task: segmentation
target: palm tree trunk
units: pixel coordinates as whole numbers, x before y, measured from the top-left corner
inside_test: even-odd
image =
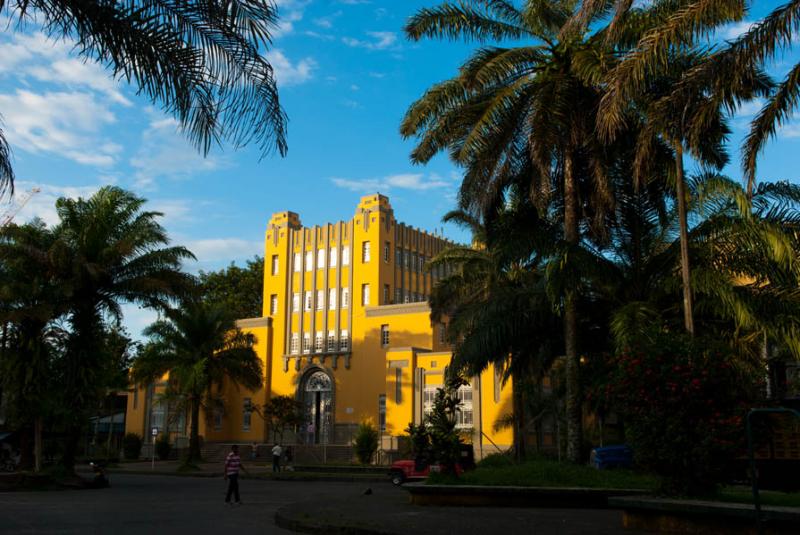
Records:
[[[581,461],[582,430],[582,421],[579,359],[577,345],[577,301],[575,288],[567,288],[564,298],[564,327],[566,371],[567,460],[577,463]],[[573,153],[568,149],[565,153],[564,168],[564,239],[570,247],[576,246],[579,241],[577,194],[573,166]]]
[[[675,141],[674,145],[676,164],[676,192],[679,221],[682,284],[683,290],[683,305],[685,329],[692,337],[694,334],[693,311],[690,274],[687,210],[683,160],[683,149],[681,141]]]
[[[512,372],[513,404],[513,413],[514,447],[516,460],[520,462],[523,461],[526,455],[525,447],[526,427],[525,423],[526,419],[523,394],[521,373],[516,372]]]
[[[42,465],[42,430],[43,424],[41,416],[37,416],[34,421],[34,470],[37,474],[41,471]]]
[[[111,462],[111,451],[113,431],[114,420],[115,412],[114,402],[112,401],[107,439],[106,450],[107,462]],[[116,401],[116,391],[112,395],[112,400]]]
[[[190,437],[189,450],[186,464],[192,464],[200,460],[199,426],[200,400],[198,397],[194,397],[191,402],[191,414]]]

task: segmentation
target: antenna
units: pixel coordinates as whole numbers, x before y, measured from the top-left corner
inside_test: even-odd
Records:
[[[8,226],[14,218],[24,207],[33,196],[41,191],[40,187],[35,187],[22,194],[0,217],[0,228]]]

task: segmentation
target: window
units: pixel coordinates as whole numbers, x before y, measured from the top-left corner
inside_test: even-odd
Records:
[[[328,332],[327,347],[327,351],[330,352],[336,351],[336,335],[335,331],[332,330]]]
[[[277,275],[279,271],[279,256],[277,255],[272,255],[271,266],[271,274],[273,275]]]
[[[324,290],[317,290],[317,298],[316,309],[319,310],[324,310],[325,304],[325,300],[324,302],[325,295]]]
[[[315,347],[314,349],[316,353],[322,352],[323,348],[323,333],[322,331],[318,331],[316,332],[315,341]]]
[[[330,267],[336,267],[337,265],[337,252],[338,252],[337,248],[331,246],[330,251],[330,256],[329,263]]]
[[[383,257],[385,257],[383,259],[385,263],[389,263],[390,259],[390,248],[391,244],[387,241],[384,245]]]
[[[402,401],[402,368],[395,368],[395,402],[400,405]]]
[[[385,284],[383,290],[383,304],[390,304],[390,286],[387,284]]]
[[[445,344],[446,342],[446,324],[440,322],[438,330],[439,334],[439,343],[441,344]]]
[[[400,288],[396,288],[395,291],[395,298],[394,302],[398,304],[402,302],[402,289]]]
[[[417,253],[413,254],[412,262],[412,266],[414,271],[417,272],[419,271],[419,257]]]
[[[342,251],[342,265],[345,266],[349,265],[350,261],[350,252],[349,248],[345,246]]]
[[[305,270],[308,271],[312,271],[313,269],[313,252],[311,251],[307,251],[305,257]]]
[[[311,348],[311,344],[310,333],[304,333],[303,338],[303,353],[309,353]]]
[[[340,351],[349,351],[349,334],[347,330],[342,330],[340,335],[340,339],[339,344]]]
[[[458,390],[456,394],[461,403],[458,407],[457,411],[456,426],[457,429],[463,429],[472,428],[473,424],[473,393],[471,385],[463,385]]]
[[[223,414],[220,409],[215,409],[213,413],[213,423],[215,431],[220,431],[222,428],[222,422]]]
[[[390,338],[389,333],[389,325],[387,324],[383,324],[385,325],[381,325],[381,345],[384,347],[388,347],[389,345]]]
[[[299,351],[299,334],[297,333],[292,333],[291,337],[290,346],[290,352],[293,354],[297,354]]]
[[[365,306],[369,305],[370,301],[370,288],[369,284],[362,284],[362,300],[361,304]]]
[[[324,269],[325,267],[325,249],[319,249],[317,252],[317,269]]]
[[[300,309],[300,293],[293,293],[292,302],[292,308],[293,312],[298,312]]]
[[[396,253],[396,263],[398,267],[402,267],[403,263],[403,251],[401,248],[397,248]]]
[[[405,251],[405,267],[410,270],[411,264],[411,252],[409,251]]]
[[[409,303],[411,298],[411,292],[405,292],[404,299],[403,303]]]
[[[370,260],[370,242],[365,240],[362,244],[362,262],[367,264]]]
[[[432,386],[428,385],[424,387],[423,396],[423,414],[426,416],[431,414],[435,400],[437,392],[440,388],[440,386]]]
[[[336,310],[337,291],[335,288],[331,288],[330,290],[329,288],[329,298],[328,303],[330,311],[331,310]]]
[[[306,290],[305,295],[305,310],[308,311],[312,310],[313,306],[313,302],[312,304],[313,299],[312,292]]]
[[[341,302],[341,307],[344,308],[348,308],[349,306],[349,288],[344,288],[342,289]]]
[[[424,272],[426,259],[424,258],[426,257],[422,256],[420,258],[420,271],[423,272]]]
[[[378,400],[378,417],[379,429],[382,433],[386,431],[386,394],[380,394]]]
[[[242,427],[243,431],[250,431],[251,425],[252,409],[251,398],[243,398],[243,414]]]
[[[270,314],[274,316],[275,315],[277,314],[278,310],[278,298],[277,294],[272,294],[270,297]]]
[[[294,272],[300,272],[301,270],[301,257],[300,253],[295,253],[294,256],[294,262],[293,260],[294,268],[293,266]]]

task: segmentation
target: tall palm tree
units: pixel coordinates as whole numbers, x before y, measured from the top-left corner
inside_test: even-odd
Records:
[[[411,156],[415,163],[428,162],[438,151],[449,150],[451,158],[465,169],[459,204],[477,214],[496,204],[509,183],[524,175],[531,196],[543,212],[557,207],[563,229],[563,247],[559,254],[564,284],[558,302],[563,318],[567,376],[568,458],[579,461],[581,445],[581,398],[579,373],[577,287],[576,267],[572,260],[580,242],[582,220],[593,226],[603,220],[602,213],[613,205],[613,192],[608,179],[608,161],[595,133],[595,114],[602,96],[603,73],[616,62],[617,46],[608,42],[604,29],[560,38],[573,13],[574,3],[569,1],[528,0],[518,7],[510,1],[476,1],[446,2],[438,7],[420,10],[406,25],[406,33],[413,40],[430,37],[486,41],[524,40],[519,47],[481,47],[461,68],[459,76],[431,87],[408,111],[401,126],[401,134],[420,138]],[[586,221],[588,212],[596,216]]]
[[[104,317],[121,318],[120,304],[126,302],[148,307],[166,308],[169,302],[186,294],[192,283],[191,277],[180,271],[183,260],[195,258],[185,247],[168,246],[169,240],[164,228],[157,221],[161,213],[143,210],[145,200],[116,187],[104,187],[88,199],[58,199],[56,207],[61,223],[53,230],[58,237],[48,252],[52,257],[57,278],[64,296],[66,316],[69,333],[64,354],[59,364],[65,407],[69,407],[68,437],[63,460],[64,466],[72,468],[86,410],[96,406],[97,397],[104,392],[98,378],[105,369],[102,350]]]
[[[286,150],[285,132],[286,119],[280,103],[273,69],[261,52],[271,44],[271,33],[276,27],[276,5],[270,0],[233,0],[202,2],[188,2],[171,0],[103,2],[96,0],[0,0],[0,13],[10,18],[9,29],[17,22],[24,22],[33,12],[48,36],[55,39],[67,37],[76,41],[74,52],[83,58],[103,64],[114,78],[123,79],[178,120],[185,134],[205,154],[213,143],[228,141],[237,147],[253,142],[265,155],[276,148],[283,155]],[[0,130],[0,188],[13,185],[13,178],[7,145]]]
[[[190,444],[186,464],[192,464],[200,459],[199,425],[201,408],[209,412],[216,395],[226,380],[251,390],[256,390],[262,386],[264,379],[262,363],[253,348],[255,340],[252,334],[245,334],[236,327],[234,318],[223,309],[197,301],[188,301],[179,308],[168,310],[165,314],[166,319],[155,322],[144,331],[151,341],[134,363],[134,376],[137,381],[150,382],[160,379],[168,374],[168,386],[165,398],[174,404],[176,411],[190,413]]]

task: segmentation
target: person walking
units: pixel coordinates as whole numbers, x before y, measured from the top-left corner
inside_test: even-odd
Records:
[[[239,489],[239,470],[241,469],[247,472],[247,469],[242,465],[239,453],[238,445],[231,445],[231,450],[226,459],[224,469],[224,477],[228,482],[228,486],[225,503],[230,504],[232,494],[237,505],[241,505]]]
[[[273,473],[280,472],[280,463],[282,452],[281,446],[277,443],[275,443],[272,449],[272,456],[273,462],[272,469]]]

